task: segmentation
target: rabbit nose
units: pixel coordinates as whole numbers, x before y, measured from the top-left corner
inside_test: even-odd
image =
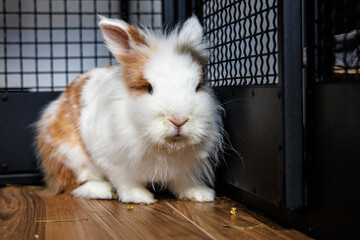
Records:
[[[189,119],[187,118],[181,119],[173,117],[172,116],[169,120],[171,123],[177,127],[180,127],[184,125]]]

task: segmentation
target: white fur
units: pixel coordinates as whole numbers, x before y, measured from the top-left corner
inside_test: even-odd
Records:
[[[72,160],[66,164],[74,170],[81,182],[89,181],[72,192],[74,196],[90,198],[111,198],[111,186],[115,188],[121,202],[145,203],[150,204],[156,201],[153,196],[145,187],[149,183],[159,183],[167,187],[180,199],[199,201],[213,201],[216,193],[206,185],[213,185],[214,179],[214,167],[218,162],[217,153],[222,143],[222,123],[220,113],[222,109],[209,86],[205,86],[199,92],[195,91],[200,79],[201,67],[189,55],[176,53],[176,48],[178,44],[189,42],[206,54],[202,40],[202,27],[196,18],[192,17],[179,29],[167,36],[159,35],[144,30],[147,42],[154,51],[144,48],[139,50],[151,52],[150,58],[145,67],[143,74],[153,88],[153,94],[145,93],[137,97],[131,96],[121,77],[121,66],[117,66],[110,69],[102,68],[93,70],[87,73],[90,78],[85,85],[81,94],[81,102],[84,107],[81,112],[80,127],[81,137],[84,145],[97,167],[92,169],[81,175],[78,168],[84,161],[83,156],[76,156],[76,148],[64,145],[61,151]],[[179,140],[175,141],[173,137],[176,133],[176,127],[169,121],[169,117],[184,118],[189,119],[181,128],[182,136]],[[101,18],[100,27],[110,23],[126,30],[126,26],[123,21],[103,18]],[[107,33],[103,33],[111,52],[118,54],[119,46],[108,40]],[[111,185],[100,181],[92,181],[103,177],[108,179]],[[89,168],[94,165],[89,164]]]
[[[214,200],[215,194],[214,190],[204,186],[194,186],[196,187],[187,188],[177,194],[177,197],[180,199],[196,201],[203,202],[209,202]]]
[[[180,42],[189,43],[193,44],[196,48],[196,46],[200,46],[202,43],[203,34],[203,30],[201,25],[197,18],[198,17],[193,16],[187,20],[183,25],[178,35],[178,39]]]
[[[81,185],[72,192],[72,195],[76,197],[82,197],[92,199],[112,199],[112,187],[110,183],[106,181],[88,181]]]

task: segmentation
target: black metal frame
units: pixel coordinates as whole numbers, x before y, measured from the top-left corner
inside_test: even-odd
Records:
[[[292,0],[283,0],[280,10],[282,18],[280,30],[281,34],[280,44],[283,48],[280,50],[281,72],[284,98],[283,102],[284,120],[284,143],[285,189],[286,209],[296,209],[304,207],[304,187],[303,164],[303,129],[302,80],[302,27],[302,11],[301,13],[302,4],[301,0],[294,1]]]
[[[0,186],[6,184],[40,184],[42,181],[42,176],[37,169],[37,161],[34,152],[34,128],[33,124],[37,119],[40,110],[60,93],[52,92],[28,93],[16,92],[2,94],[2,98],[0,102],[0,135],[3,140],[0,146],[1,159],[0,162]]]

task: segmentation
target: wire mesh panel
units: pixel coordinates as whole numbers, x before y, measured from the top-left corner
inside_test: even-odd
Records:
[[[316,59],[315,64],[316,81],[321,82],[343,80],[360,80],[360,1],[356,0],[336,1],[318,0],[315,5],[316,9],[315,16],[315,55]]]
[[[161,1],[150,0],[142,1],[86,0],[1,0],[0,4],[0,91],[62,91],[78,74],[95,67],[110,65],[116,62],[104,45],[97,23],[97,14],[109,17],[129,17],[130,23],[142,23],[156,28],[161,26]]]
[[[92,68],[116,63],[112,56],[106,48],[97,25],[98,19],[98,14],[110,17],[122,18],[134,24],[140,24],[156,28],[161,26],[162,1],[158,0],[134,1],[128,0],[6,0],[0,0],[0,140],[0,185],[9,184],[40,184],[42,177],[38,170],[33,144],[35,138],[32,126],[39,118],[39,113],[44,106],[59,96],[59,92],[65,89],[79,74]]]
[[[301,0],[226,0],[197,0],[195,8],[196,14],[201,17],[205,32],[205,36],[210,44],[211,55],[207,67],[207,77],[215,88],[216,93],[226,112],[224,119],[224,128],[228,135],[228,140],[235,151],[230,150],[225,154],[226,166],[219,170],[219,179],[229,185],[234,186],[238,195],[244,196],[248,194],[253,198],[264,200],[272,205],[289,209],[301,208],[304,204],[302,140],[303,123],[302,118],[302,84],[301,43],[302,39],[301,30]]]
[[[278,21],[277,17],[278,7],[277,0],[263,1],[250,0],[248,1],[236,1],[206,0],[199,3],[203,17],[202,19],[205,30],[205,35],[208,40],[212,54],[207,68],[208,78],[211,82],[213,86],[264,85],[276,84],[279,83],[278,72]]]
[[[154,29],[161,29],[162,25],[162,0],[132,0],[128,1],[128,18],[130,23],[144,25],[148,27],[150,27]]]

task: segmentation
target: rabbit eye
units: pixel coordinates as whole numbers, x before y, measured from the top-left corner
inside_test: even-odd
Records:
[[[150,83],[147,87],[147,89],[148,93],[152,94],[153,90],[152,86],[151,85]]]
[[[201,82],[197,85],[196,89],[196,93],[197,92],[202,89],[202,87],[205,85],[203,84],[205,83]]]
[[[196,88],[196,92],[197,92],[201,89],[202,85],[200,84],[198,84]]]

